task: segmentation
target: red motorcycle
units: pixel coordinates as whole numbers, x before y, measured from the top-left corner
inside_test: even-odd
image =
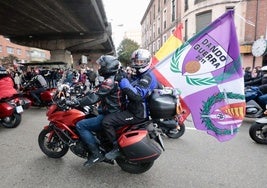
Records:
[[[65,99],[65,97],[59,96],[55,103],[49,107],[46,114],[50,122],[40,133],[38,139],[39,146],[43,153],[52,158],[61,158],[67,153],[69,149],[76,155],[83,158],[88,158],[91,154],[86,145],[81,139],[75,126],[77,122],[85,118],[94,117],[96,114],[93,106],[78,107],[74,107],[71,101]],[[136,125],[126,125],[118,129],[117,132],[118,141],[120,148],[120,156],[115,159],[116,163],[120,166],[121,169],[129,173],[137,174],[145,172],[153,166],[154,162],[161,154],[164,147],[161,137],[161,129],[157,128],[156,121],[152,119]],[[154,118],[156,118],[156,111],[161,110],[158,108],[164,108],[165,112],[160,114],[160,118],[164,117],[168,118],[176,114],[177,101],[175,97],[169,97],[170,101],[166,106],[166,102],[162,105],[158,105],[154,110]],[[102,152],[104,154],[108,152],[112,149],[112,146],[103,132],[101,131],[94,133],[99,143],[99,148]],[[150,103],[153,105],[159,101],[154,101],[154,97],[151,97]],[[112,164],[114,164],[114,160],[107,160],[102,161]],[[68,96],[64,94],[63,96]]]
[[[31,104],[30,101],[18,95],[14,95],[14,96],[6,98],[0,100],[0,124],[5,127],[8,128],[13,128],[17,127],[20,124],[22,116],[21,114],[23,113],[24,109],[28,109],[29,108]]]
[[[46,107],[51,105],[53,102],[53,98],[56,91],[56,88],[49,88],[44,91],[40,93],[40,96],[37,96],[40,98],[41,104],[37,104],[35,100],[30,93],[32,91],[36,90],[36,86],[30,82],[26,83],[25,82],[21,88],[22,95],[30,100],[32,104],[32,106],[42,107]]]

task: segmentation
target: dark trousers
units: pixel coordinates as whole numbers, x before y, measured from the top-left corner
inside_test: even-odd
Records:
[[[131,112],[127,111],[122,111],[124,112],[119,112],[113,113],[106,115],[102,121],[102,125],[105,132],[107,136],[111,143],[115,144],[117,140],[116,133],[116,129],[117,129],[122,126],[127,125],[137,124],[142,122],[146,120],[145,118],[141,118],[141,119],[134,116]]]

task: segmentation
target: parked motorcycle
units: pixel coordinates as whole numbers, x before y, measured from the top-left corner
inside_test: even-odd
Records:
[[[17,95],[13,95],[12,97],[5,98],[0,100],[0,123],[3,127],[10,128],[14,128],[16,127],[20,124],[22,116],[21,114],[23,113],[24,109],[28,109],[30,105],[30,101]]]
[[[118,129],[116,133],[117,133],[118,142],[120,147],[120,156],[115,159],[116,163],[120,166],[121,169],[129,173],[137,174],[145,172],[153,166],[154,162],[161,154],[164,147],[161,137],[161,130],[157,126],[158,120],[163,118],[167,119],[173,116],[179,115],[176,112],[178,104],[177,97],[170,95],[159,95],[155,91],[149,102],[150,104],[151,119],[139,124],[131,125],[126,125]],[[50,122],[40,133],[38,139],[39,146],[43,153],[52,158],[61,158],[67,153],[69,149],[76,155],[83,158],[87,158],[91,154],[86,145],[81,139],[75,126],[77,122],[85,118],[94,117],[96,114],[93,106],[77,107],[68,99],[68,95],[64,93],[64,88],[55,96],[59,96],[57,101],[56,99],[54,104],[50,106],[46,114]],[[112,149],[112,144],[107,139],[103,131],[94,133],[99,143],[99,148],[102,152],[104,154],[108,152]],[[105,159],[103,162],[114,164],[114,160]],[[161,104],[161,100],[156,100],[162,97],[165,99],[165,104]],[[168,103],[166,100],[166,96],[168,96]]]
[[[251,126],[249,130],[249,134],[252,140],[253,139],[256,143],[263,144],[267,144],[267,117],[261,117],[263,118],[256,119],[254,123]],[[265,115],[267,115],[267,111],[265,111]]]
[[[39,97],[41,102],[41,104],[37,104],[35,100],[30,93],[32,91],[36,89],[35,85],[30,82],[29,82],[22,84],[21,91],[22,95],[30,100],[32,104],[32,106],[42,107],[46,107],[51,105],[53,102],[53,97],[57,89],[55,88],[49,88],[42,92],[41,92]]]

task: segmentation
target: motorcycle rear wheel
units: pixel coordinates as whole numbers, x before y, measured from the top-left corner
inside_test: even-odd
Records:
[[[21,114],[15,113],[13,113],[13,115],[9,117],[3,118],[1,121],[1,125],[5,127],[6,128],[15,128],[20,124],[21,120]]]
[[[167,133],[166,131],[166,135],[170,138],[176,139],[179,138],[184,134],[185,130],[185,126],[186,125],[182,124],[175,129],[169,129]]]
[[[249,134],[252,139],[257,143],[262,144],[267,144],[267,124],[262,124],[255,122],[251,125],[251,126],[249,130]]]
[[[63,143],[60,139],[52,130],[48,129],[43,129],[40,133],[38,139],[38,143],[40,148],[44,154],[51,158],[60,158],[64,156],[68,151],[69,150],[69,146]]]
[[[120,157],[116,158],[116,160],[117,163],[123,171],[133,174],[139,174],[143,173],[147,171],[153,166],[154,162],[155,161],[141,163],[131,162],[128,160],[124,158]]]

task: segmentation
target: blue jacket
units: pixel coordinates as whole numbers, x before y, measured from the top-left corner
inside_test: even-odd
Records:
[[[127,105],[127,109],[137,117],[140,118],[147,118],[148,116],[148,97],[152,92],[155,89],[159,87],[158,81],[157,80],[155,76],[151,71],[148,71],[140,75],[133,77],[131,83],[127,78],[123,78],[120,82],[119,85],[123,92],[127,95],[128,101]]]

